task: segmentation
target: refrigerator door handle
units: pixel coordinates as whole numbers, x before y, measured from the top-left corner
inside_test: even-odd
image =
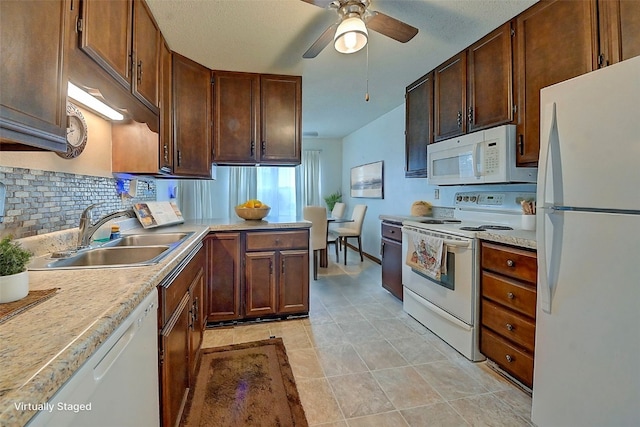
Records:
[[[546,108],[546,115],[544,123],[549,123],[550,125],[546,146],[541,147],[541,152],[544,153],[544,159],[539,165],[538,183],[540,196],[537,199],[539,203],[536,221],[538,257],[538,285],[540,306],[543,311],[551,313],[551,286],[550,273],[547,260],[548,257],[546,225],[547,221],[547,215],[553,214],[553,203],[547,203],[547,181],[549,172],[549,167],[553,149],[551,145],[553,140],[558,140],[558,134],[556,120],[556,104],[554,103]],[[555,193],[555,188],[552,188],[552,197]],[[553,247],[553,238],[551,241]]]

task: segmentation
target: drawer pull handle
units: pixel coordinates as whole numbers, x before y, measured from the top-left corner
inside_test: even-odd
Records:
[[[509,331],[513,331],[514,330],[514,326],[508,323],[507,322],[506,327]]]
[[[510,299],[514,299],[515,297],[515,296],[512,292],[508,292],[507,295],[508,298]]]
[[[509,259],[506,262],[507,266],[509,267],[513,267],[515,264],[513,260]]]
[[[513,362],[513,358],[512,356],[507,354],[505,357],[506,357],[506,359],[509,363]]]

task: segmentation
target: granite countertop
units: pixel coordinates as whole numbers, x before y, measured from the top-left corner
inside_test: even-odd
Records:
[[[30,271],[30,290],[60,289],[54,296],[0,324],[0,358],[2,365],[0,372],[0,426],[24,426],[36,411],[18,410],[15,405],[21,403],[41,404],[47,402],[56,392],[95,351],[149,293],[156,291],[157,286],[198,244],[211,231],[253,230],[287,228],[310,228],[311,222],[289,218],[266,218],[266,221],[246,221],[239,219],[205,219],[153,230],[133,230],[137,232],[195,232],[192,236],[175,249],[170,255],[155,265],[124,268]],[[24,246],[40,255],[67,248],[77,235],[77,228],[21,240]]]

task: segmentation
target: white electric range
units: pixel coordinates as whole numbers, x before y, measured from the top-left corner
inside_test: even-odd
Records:
[[[405,311],[470,360],[480,361],[485,359],[479,350],[479,317],[480,269],[478,232],[486,230],[517,230],[521,225],[522,208],[521,201],[535,201],[535,193],[525,192],[489,192],[472,191],[456,193],[453,218],[436,218],[417,221],[411,220],[403,221],[403,260],[407,260],[407,255],[415,253],[415,247],[425,240],[441,239],[446,252],[446,272],[437,280],[404,263],[402,272],[403,288],[403,306]]]

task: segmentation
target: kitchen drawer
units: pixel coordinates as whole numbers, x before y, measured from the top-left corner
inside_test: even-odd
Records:
[[[536,284],[537,278],[537,260],[535,252],[516,248],[483,242],[481,253],[481,262],[482,268],[497,272],[513,278]]]
[[[533,369],[534,363],[532,355],[518,349],[506,340],[495,334],[483,328],[481,332],[480,341],[480,350],[485,356],[493,361],[528,387],[532,387],[533,379]]]
[[[532,352],[534,351],[535,335],[535,323],[528,319],[487,300],[483,298],[481,315],[482,325],[491,329],[495,332]]]
[[[246,234],[246,251],[274,250],[308,248],[309,242],[309,235],[307,229],[300,231],[268,232],[250,232]]]
[[[518,282],[510,279],[487,271],[482,271],[482,296],[506,307],[535,319],[536,313],[536,290],[534,286]]]
[[[402,235],[401,226],[385,222],[382,222],[382,237],[384,237],[402,243]]]
[[[159,326],[163,327],[175,311],[183,297],[188,291],[191,284],[201,268],[205,265],[204,251],[200,251],[181,270],[175,271],[169,275],[175,274],[175,278],[164,285],[158,286],[159,294],[159,306],[160,310],[159,319]]]

